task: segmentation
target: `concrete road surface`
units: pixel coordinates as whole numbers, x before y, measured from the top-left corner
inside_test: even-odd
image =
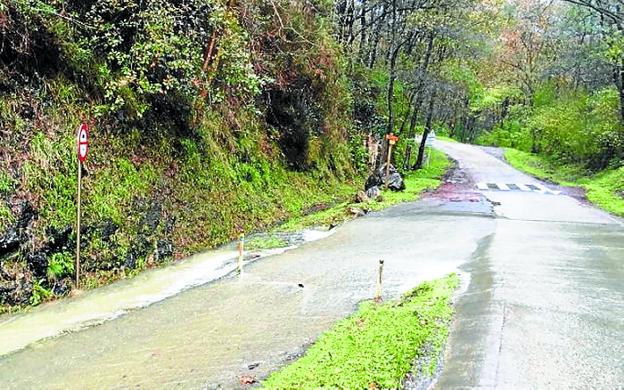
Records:
[[[347,223],[331,236],[248,266],[243,276],[232,276],[195,288],[97,326],[31,344],[23,350],[0,357],[0,388],[193,388],[238,387],[240,376],[249,375],[261,379],[296,355],[331,325],[353,311],[361,300],[372,298],[377,261],[385,259],[385,299],[394,298],[420,282],[458,270],[466,284],[457,299],[457,312],[437,388],[615,388],[624,386],[624,231],[620,221],[512,169],[497,158],[474,146],[436,141],[436,145],[458,161],[459,167],[439,191],[416,203],[406,204]],[[107,297],[134,293],[120,284],[82,296],[79,304],[98,310]],[[67,299],[24,316],[39,315],[52,323],[59,323],[77,301]],[[10,325],[29,318],[0,318],[0,340],[17,332]]]

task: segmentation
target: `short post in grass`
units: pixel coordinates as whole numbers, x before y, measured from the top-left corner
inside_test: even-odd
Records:
[[[377,278],[377,284],[376,288],[375,301],[377,302],[381,302],[382,298],[382,278],[383,274],[384,260],[380,260],[379,263],[378,273]]]
[[[239,253],[238,258],[238,272],[242,274],[243,270],[244,247],[244,243],[245,237],[244,233],[241,233],[239,237],[238,250]]]

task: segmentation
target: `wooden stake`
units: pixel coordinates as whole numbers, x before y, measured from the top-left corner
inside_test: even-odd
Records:
[[[75,287],[78,288],[79,286],[80,270],[80,249],[81,243],[80,239],[81,231],[81,188],[82,166],[82,162],[78,161],[78,173],[77,196],[77,212],[76,235],[76,241],[77,243],[76,248],[75,271]]]
[[[239,273],[243,273],[243,268],[244,248],[244,233],[240,233],[242,234],[239,237],[239,243],[238,247],[239,251],[238,264],[238,269]]]
[[[390,141],[389,146],[388,155],[387,160],[386,169],[385,188],[387,189],[389,185],[389,175],[391,159],[393,145]]]
[[[384,260],[380,260],[379,263],[378,275],[377,282],[377,286],[376,290],[375,299],[376,303],[381,301],[382,289],[382,279],[384,263]]]

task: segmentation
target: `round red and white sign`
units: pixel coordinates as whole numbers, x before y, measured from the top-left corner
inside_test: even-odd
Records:
[[[89,147],[89,127],[86,123],[82,123],[79,128],[78,133],[78,157],[81,163],[82,162],[86,161]]]

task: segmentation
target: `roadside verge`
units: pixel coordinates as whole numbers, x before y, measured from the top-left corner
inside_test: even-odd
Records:
[[[411,382],[415,376],[428,378],[430,384],[436,372],[440,354],[449,334],[449,324],[453,315],[452,296],[459,283],[459,278],[455,273],[444,278],[423,283],[398,300],[379,304],[372,301],[362,303],[358,312],[335,325],[333,329],[323,334],[313,346],[298,360],[272,375],[263,383],[263,387],[272,389],[301,388],[357,388],[361,389],[402,388],[408,376]]]
[[[504,156],[507,162],[515,168],[543,180],[567,187],[579,187],[585,190],[587,200],[599,207],[615,215],[624,216],[624,167],[617,169],[608,170],[592,175],[580,167],[557,165],[540,156],[506,147]]]

